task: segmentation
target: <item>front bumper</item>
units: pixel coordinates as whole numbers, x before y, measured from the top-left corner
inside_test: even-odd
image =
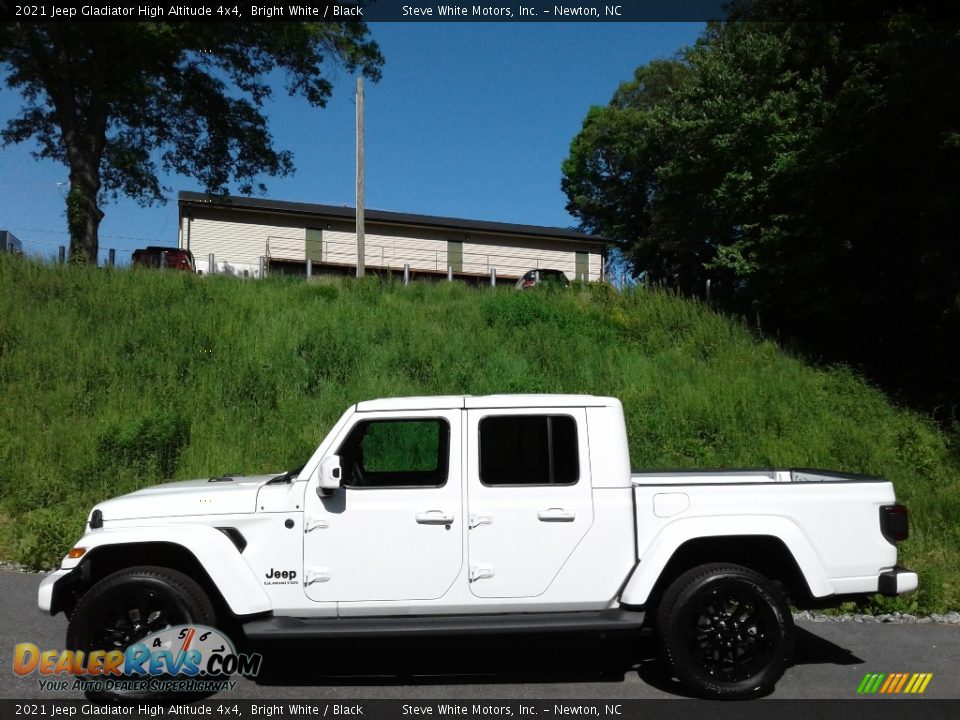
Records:
[[[58,601],[64,587],[56,588],[57,584],[73,573],[73,569],[60,569],[50,573],[44,577],[40,584],[38,592],[38,606],[40,610],[48,613],[54,615],[62,609]]]
[[[911,592],[917,589],[918,585],[918,574],[900,566],[896,566],[891,570],[887,571],[880,574],[878,584],[878,592],[883,595],[888,596],[895,596]]]

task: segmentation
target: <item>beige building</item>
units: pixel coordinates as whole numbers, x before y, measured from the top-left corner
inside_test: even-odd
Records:
[[[450,268],[455,278],[477,282],[488,281],[493,269],[499,282],[513,282],[530,269],[546,268],[563,270],[571,280],[597,281],[603,278],[605,263],[605,243],[599,237],[565,229],[369,210],[365,211],[365,268],[372,273],[402,273],[406,264],[415,278],[446,277]],[[191,192],[179,192],[179,246],[193,251],[198,271],[210,272],[209,257],[213,256],[216,272],[258,276],[262,262],[268,273],[306,274],[309,259],[312,274],[355,274],[357,251],[354,208],[237,197],[223,197]]]

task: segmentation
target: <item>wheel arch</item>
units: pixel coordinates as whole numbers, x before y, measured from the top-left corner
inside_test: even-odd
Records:
[[[650,592],[648,604],[656,605],[669,585],[686,571],[701,565],[723,562],[739,565],[750,569],[778,583],[792,604],[803,603],[810,595],[810,589],[794,558],[781,539],[771,536],[737,536],[690,539],[676,549]]]
[[[232,613],[230,607],[204,567],[190,550],[176,543],[152,541],[119,545],[106,545],[95,548],[86,556],[76,570],[81,576],[74,584],[73,607],[87,590],[101,580],[119,571],[132,567],[147,565],[176,570],[196,581],[213,603],[219,618],[225,612]],[[73,608],[63,607],[64,611],[70,616]]]
[[[793,604],[800,606],[810,603],[815,598],[830,594],[834,591],[812,548],[793,525],[788,528],[758,528],[753,532],[734,533],[729,531],[691,533],[692,528],[665,529],[642,558],[621,594],[621,603],[628,606],[655,607],[667,587],[684,572],[695,566],[719,562],[734,563],[748,568],[777,582]],[[743,523],[730,521],[728,527],[745,528]]]
[[[250,568],[242,558],[237,546],[224,534],[214,528],[197,528],[189,533],[178,532],[184,542],[177,542],[166,538],[140,537],[125,531],[114,531],[115,537],[87,535],[77,545],[89,548],[71,573],[56,583],[51,600],[51,615],[63,610],[69,617],[81,596],[97,582],[113,573],[128,567],[149,565],[177,570],[197,582],[214,604],[219,617],[254,615],[272,609],[269,599]]]

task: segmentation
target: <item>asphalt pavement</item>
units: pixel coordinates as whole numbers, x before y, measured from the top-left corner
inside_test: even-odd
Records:
[[[665,674],[652,638],[640,636],[596,637],[556,635],[548,637],[480,637],[390,641],[344,641],[264,646],[264,668],[255,682],[241,679],[235,689],[219,695],[225,699],[316,700],[432,699],[576,699],[601,701],[684,698],[681,688]],[[924,695],[902,696],[902,700],[921,703],[925,699],[960,699],[960,625],[799,621],[795,662],[768,697],[783,699],[852,699],[866,673],[933,673]],[[41,690],[36,673],[21,679],[11,671],[15,644],[30,641],[42,650],[63,648],[66,619],[42,614],[35,605],[40,575],[0,570],[0,699],[82,700],[81,692]]]

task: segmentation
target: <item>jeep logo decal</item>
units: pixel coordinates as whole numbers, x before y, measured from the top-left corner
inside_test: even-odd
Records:
[[[267,580],[264,585],[297,584],[297,572],[294,570],[278,570],[271,568],[265,576]]]

